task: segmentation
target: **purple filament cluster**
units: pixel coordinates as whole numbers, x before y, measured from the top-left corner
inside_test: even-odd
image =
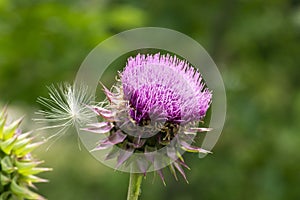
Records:
[[[130,116],[140,125],[149,120],[157,121],[162,120],[174,123],[178,123],[185,124],[194,121],[200,120],[205,116],[206,112],[210,105],[211,101],[212,93],[206,88],[201,76],[200,72],[196,70],[185,61],[180,60],[175,56],[157,54],[153,55],[143,55],[139,54],[135,57],[130,57],[124,70],[121,74],[121,79],[124,95],[124,99],[129,101],[130,107]]]

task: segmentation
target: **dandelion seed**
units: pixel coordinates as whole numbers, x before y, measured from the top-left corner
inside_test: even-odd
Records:
[[[57,87],[54,85],[47,87],[49,91],[49,98],[39,97],[37,101],[39,104],[43,106],[43,109],[36,112],[36,114],[41,117],[34,119],[37,123],[41,123],[46,125],[38,130],[55,129],[57,133],[45,139],[48,140],[57,137],[54,142],[65,134],[70,127],[78,125],[82,126],[90,122],[95,115],[95,114],[87,107],[93,103],[93,96],[89,92],[88,87],[81,85],[71,85],[67,83],[62,84],[58,84]]]

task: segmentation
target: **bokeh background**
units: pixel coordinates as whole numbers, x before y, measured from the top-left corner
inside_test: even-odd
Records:
[[[156,26],[174,29],[190,36],[203,45],[218,65],[226,86],[228,106],[226,123],[223,133],[212,154],[201,160],[195,155],[185,154],[186,160],[192,170],[187,172],[188,185],[181,178],[178,182],[166,172],[167,187],[158,178],[151,175],[144,181],[141,199],[146,200],[154,199],[191,200],[197,199],[208,200],[228,199],[233,200],[263,200],[300,199],[300,130],[300,0],[275,0],[269,1],[251,0],[229,0],[225,1],[207,0],[164,1],[160,0],[104,0],[100,1],[96,0],[0,0],[0,105],[8,104],[11,116],[15,118],[25,115],[24,129],[30,129],[33,124],[30,120],[38,108],[36,101],[37,96],[47,96],[46,85],[65,81],[72,82],[81,63],[89,52],[100,42],[112,35],[131,28],[146,26]],[[72,131],[55,143],[49,150],[45,151],[47,145],[36,151],[36,156],[46,161],[45,165],[54,168],[54,172],[44,173],[43,177],[48,178],[50,183],[38,185],[39,191],[50,200],[96,200],[100,199],[117,200],[126,198],[128,179],[128,174],[114,171],[93,159],[85,149],[79,150],[76,134]]]

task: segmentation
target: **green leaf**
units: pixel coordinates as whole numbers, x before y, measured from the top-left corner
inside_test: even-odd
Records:
[[[19,126],[22,121],[23,118],[21,118],[17,120],[10,124],[9,126],[5,127],[4,128],[3,135],[3,139],[6,140],[10,138],[14,135],[16,130]]]
[[[18,134],[17,141],[18,141],[22,140],[28,137],[32,134],[32,131],[24,133],[23,133],[19,135]]]
[[[5,156],[1,161],[1,165],[2,171],[3,171],[9,174],[15,171],[15,167],[14,167],[10,157],[9,156]]]
[[[19,171],[19,169],[27,169],[35,167],[40,164],[44,162],[40,161],[38,162],[36,161],[30,161],[32,162],[26,161],[17,161],[19,160],[15,161],[15,164]]]
[[[9,196],[12,194],[10,193],[12,192],[8,191],[3,193],[0,195],[0,200],[8,200]]]
[[[50,171],[53,169],[49,168],[28,168],[30,169],[25,169],[20,172],[19,173],[25,176],[30,175],[32,175],[37,174],[43,172]]]
[[[32,162],[24,161],[26,162],[22,161],[24,162],[20,161],[15,161],[15,164],[19,173],[23,173],[22,172],[33,168],[42,163],[43,162],[39,162],[33,161]]]
[[[45,142],[36,142],[38,143],[29,144],[25,146],[23,146],[23,147],[16,150],[15,151],[15,152],[17,155],[22,157],[31,152],[41,145],[42,144]]]
[[[8,155],[10,154],[15,142],[17,138],[15,137],[11,137],[13,138],[10,138],[5,141],[1,142],[0,146],[3,152]]]
[[[27,176],[23,176],[19,179],[21,180],[28,183],[35,183],[50,182],[46,179],[44,179],[33,175],[29,175]]]
[[[24,148],[25,148],[25,146],[29,144],[32,140],[32,138],[25,138],[21,140],[19,140],[16,142],[15,143],[13,149],[15,152]]]
[[[6,175],[2,173],[0,173],[0,181],[2,186],[4,186],[11,182],[10,176],[8,175]]]
[[[0,115],[0,140],[3,139],[3,130],[6,122],[7,116],[6,117],[5,112],[4,109]]]
[[[32,199],[40,200],[44,200],[45,199],[41,196],[31,191],[26,187],[18,185],[15,180],[12,180],[12,182],[10,186],[11,190],[13,193],[14,194],[19,197],[23,198]]]

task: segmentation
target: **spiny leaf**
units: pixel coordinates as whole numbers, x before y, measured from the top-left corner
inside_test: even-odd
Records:
[[[21,149],[16,150],[16,154],[18,154],[20,156],[24,156],[29,153],[36,149],[38,147],[42,144],[44,144],[44,142],[39,142],[35,143],[29,144],[24,147]]]
[[[10,176],[3,173],[0,173],[0,181],[2,186],[4,186],[11,182]]]
[[[7,116],[6,115],[1,113],[0,118],[0,140],[3,139],[3,133],[4,127],[6,123]]]
[[[8,191],[3,193],[0,195],[0,200],[7,200],[8,198],[11,194],[11,193],[12,192]]]
[[[11,150],[13,149],[15,141],[16,141],[17,137],[13,137],[8,139],[7,140],[0,143],[0,147],[4,153],[8,155],[11,154]]]
[[[6,140],[10,138],[14,135],[16,130],[19,126],[23,119],[24,118],[21,118],[17,120],[12,123],[6,127],[4,127],[3,133],[3,137],[5,141]]]
[[[38,173],[51,170],[52,169],[46,168],[42,168],[36,167],[42,162],[34,159],[29,153],[44,142],[31,143],[34,137],[30,137],[31,132],[24,133],[22,134],[20,129],[18,129],[20,123],[22,119],[17,120],[7,126],[6,121],[7,116],[4,110],[0,114],[0,200],[13,200],[20,199],[18,200],[30,199],[41,200],[45,198],[33,192],[29,189],[30,187],[36,189],[33,183],[40,182],[48,182],[46,180],[33,175]]]
[[[26,145],[28,145],[32,140],[32,138],[25,138],[21,140],[18,140],[14,145],[13,149],[18,155],[17,151],[26,147]]]
[[[53,170],[50,168],[40,168],[37,167],[33,168],[25,169],[20,172],[19,173],[26,176],[31,175],[37,174],[42,172],[51,171]]]
[[[29,137],[32,133],[32,131],[24,133],[23,133],[19,135],[18,134],[17,141],[20,141]]]
[[[11,190],[13,193],[14,194],[19,197],[24,198],[31,199],[42,200],[46,200],[43,197],[31,191],[26,187],[18,185],[15,180],[12,180],[12,182],[10,186]]]
[[[24,176],[19,179],[21,180],[28,183],[35,183],[50,182],[46,179],[44,179],[33,175],[29,175],[25,177]]]
[[[10,157],[9,156],[5,156],[1,161],[1,165],[2,171],[3,171],[9,174],[15,171],[15,167],[14,167]]]
[[[33,168],[42,163],[42,161],[38,162],[34,161],[28,162],[15,161],[15,164],[19,173],[23,173],[22,172]]]

